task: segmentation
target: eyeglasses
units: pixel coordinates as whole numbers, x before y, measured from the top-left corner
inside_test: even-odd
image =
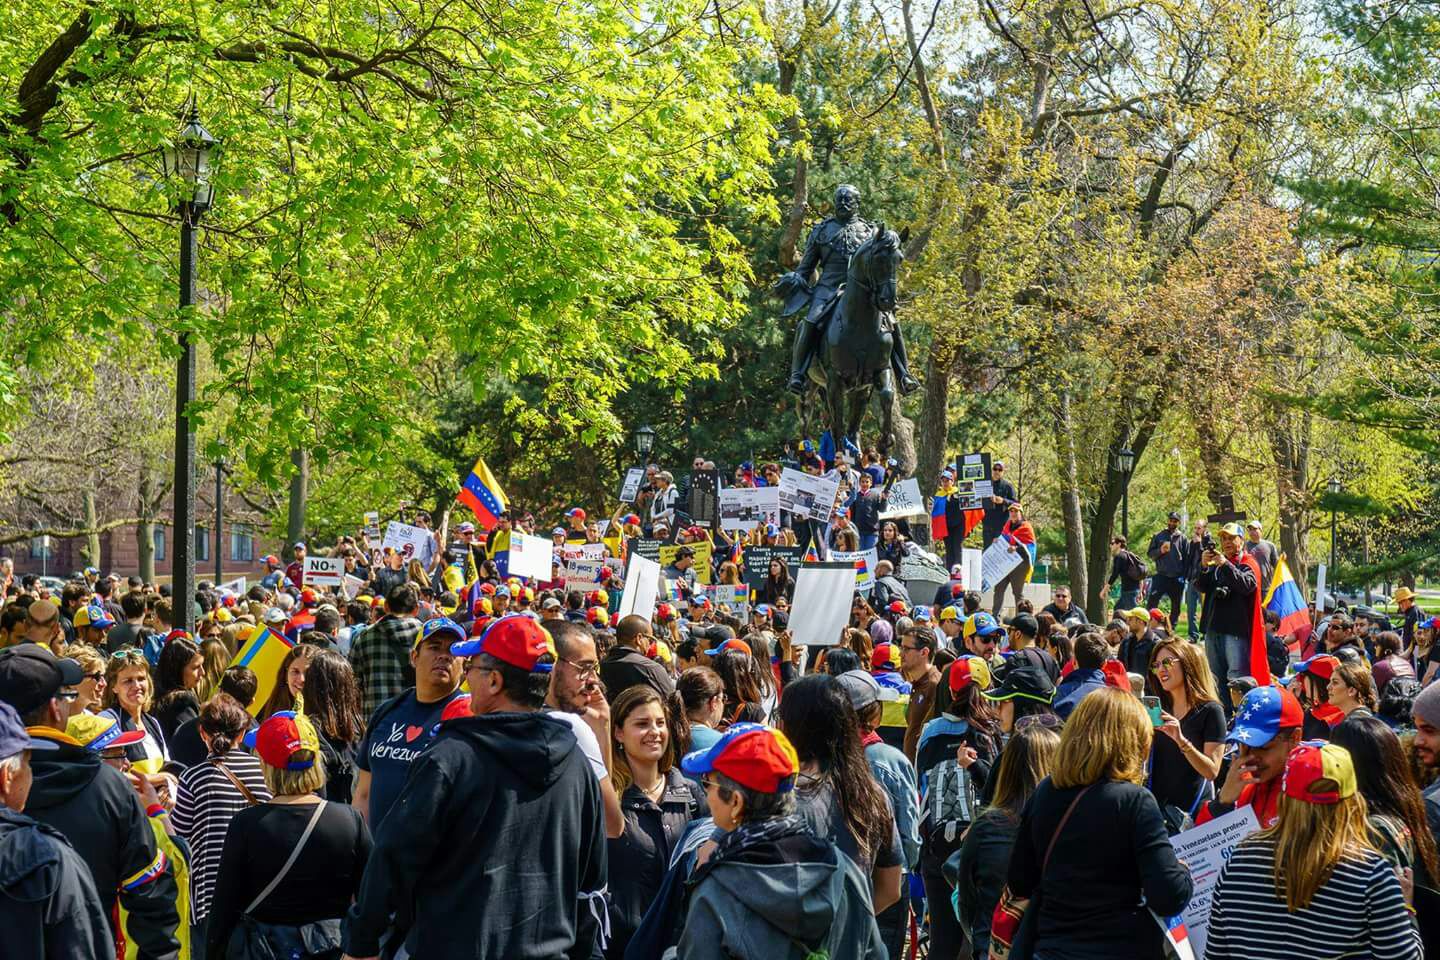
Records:
[[[718,784],[712,778],[702,778],[700,782],[703,790],[718,789]]]
[[[902,651],[915,652],[924,648],[917,646],[912,646],[906,645],[902,643],[900,647]]]
[[[579,676],[583,678],[589,676],[598,675],[598,671],[599,665],[598,661],[582,661],[578,662],[564,659],[562,657],[561,662],[566,664],[576,671]]]
[[[137,648],[123,648],[110,656],[112,660],[130,661],[148,663],[143,652]]]

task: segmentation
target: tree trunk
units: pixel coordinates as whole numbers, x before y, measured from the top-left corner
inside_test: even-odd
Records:
[[[291,451],[291,458],[294,469],[291,476],[288,511],[286,543],[282,552],[285,558],[293,560],[293,544],[302,541],[305,535],[305,523],[308,495],[309,467],[308,449],[296,448]]]
[[[1233,497],[1233,485],[1225,464],[1225,451],[1212,420],[1202,412],[1204,408],[1198,405],[1191,405],[1194,412],[1193,422],[1196,430],[1200,465],[1205,479],[1208,497],[1213,504],[1217,504],[1226,497]]]
[[[1080,495],[1078,461],[1076,452],[1070,394],[1068,390],[1062,390],[1056,410],[1056,435],[1059,441],[1059,462],[1060,504],[1066,539],[1066,554],[1072,598],[1079,604],[1087,599],[1090,579],[1086,564],[1085,534]]]
[[[146,583],[153,583],[155,579],[155,563],[153,509],[154,496],[152,475],[148,463],[141,468],[139,479],[139,507],[138,514],[142,519],[135,527],[139,568],[139,575]]]
[[[1091,519],[1089,548],[1088,589],[1086,596],[1086,612],[1092,616],[1092,610],[1104,613],[1103,597],[1110,564],[1109,544],[1115,533],[1115,514],[1123,495],[1125,479],[1114,466],[1115,454],[1126,442],[1129,430],[1122,425],[1111,438],[1107,448],[1104,479]],[[1158,423],[1159,412],[1166,404],[1158,401],[1146,407],[1150,411],[1129,443],[1137,470]]]
[[[96,501],[93,486],[87,486],[83,494],[84,526],[93,532],[98,526],[98,518]],[[86,537],[86,544],[83,550],[86,565],[101,567],[101,550],[99,533],[91,532]]]
[[[946,453],[946,444],[950,382],[953,354],[950,349],[935,342],[929,352],[921,409],[917,426],[915,470],[923,493],[934,490]],[[912,533],[921,545],[929,544],[929,524],[912,524]],[[927,504],[934,498],[926,495]]]

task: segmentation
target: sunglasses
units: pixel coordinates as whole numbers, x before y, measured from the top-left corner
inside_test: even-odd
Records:
[[[1062,727],[1063,722],[1058,715],[1051,713],[1043,713],[1039,714],[1031,714],[1021,718],[1015,723],[1015,729],[1020,730],[1032,727],[1042,727],[1048,729],[1057,730]]]

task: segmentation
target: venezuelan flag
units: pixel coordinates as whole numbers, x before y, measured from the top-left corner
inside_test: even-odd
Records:
[[[257,690],[248,712],[256,716],[268,700],[276,685],[281,665],[294,644],[283,636],[260,624],[253,630],[236,654],[230,665],[248,667],[257,677]]]
[[[498,525],[500,514],[507,509],[507,500],[499,484],[482,457],[477,462],[463,482],[456,499],[471,509],[481,526],[488,530]]]
[[[1280,619],[1277,633],[1284,635],[1292,634],[1309,622],[1309,616],[1302,594],[1290,571],[1286,562],[1286,557],[1282,553],[1264,602],[1265,609],[1274,612]]]
[[[931,513],[931,536],[933,540],[944,540],[948,535],[948,522],[946,516],[946,510],[949,492],[937,492],[933,499]]]
[[[819,562],[819,556],[813,540],[808,547],[802,559],[802,563],[811,562]]]
[[[511,531],[503,530],[492,530],[487,537],[486,544],[487,555],[494,563],[501,578],[509,577],[508,564],[508,558],[512,536]]]

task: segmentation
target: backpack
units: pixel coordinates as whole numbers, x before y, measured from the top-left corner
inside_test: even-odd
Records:
[[[968,735],[954,736],[941,735],[926,745],[925,755],[937,755],[941,758],[925,768],[920,825],[920,832],[923,844],[923,859],[937,869],[959,847],[966,831],[981,809],[980,798],[970,771],[960,765],[956,758],[957,749],[962,743],[975,746]]]
[[[1149,576],[1148,564],[1137,554],[1127,550],[1126,555],[1128,556],[1132,576],[1131,578],[1138,581],[1142,581]]]

